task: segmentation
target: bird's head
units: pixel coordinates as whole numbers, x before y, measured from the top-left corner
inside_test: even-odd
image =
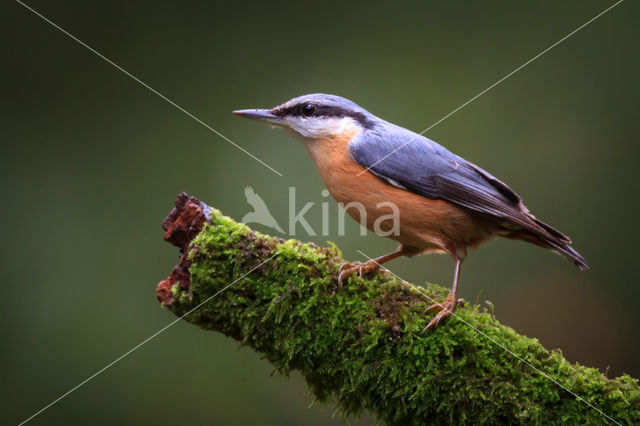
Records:
[[[234,114],[291,130],[305,141],[330,139],[342,136],[346,132],[353,132],[354,129],[359,130],[372,128],[378,119],[373,115],[350,100],[335,95],[323,94],[311,94],[294,98],[278,106],[268,109],[250,109],[233,111]]]

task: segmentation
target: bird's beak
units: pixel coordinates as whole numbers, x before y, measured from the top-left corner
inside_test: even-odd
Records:
[[[271,109],[246,109],[244,110],[239,110],[233,111],[233,114],[243,117],[267,123],[275,125],[282,125],[282,118],[273,114]]]

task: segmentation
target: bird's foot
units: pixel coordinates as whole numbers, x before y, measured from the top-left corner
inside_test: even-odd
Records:
[[[433,305],[426,309],[424,313],[435,311],[439,311],[436,315],[420,333],[424,333],[428,330],[436,328],[440,323],[443,320],[451,315],[456,309],[458,305],[462,306],[464,303],[464,299],[459,299],[450,294],[449,294],[442,303]]]
[[[348,278],[357,273],[359,277],[363,277],[365,274],[376,271],[381,269],[381,265],[373,260],[369,260],[363,263],[357,262],[356,263],[346,262],[342,264],[339,270],[338,281],[338,286],[342,288],[343,281]],[[384,272],[389,272],[384,269],[381,270]]]

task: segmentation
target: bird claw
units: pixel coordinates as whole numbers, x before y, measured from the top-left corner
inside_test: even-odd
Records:
[[[361,278],[366,274],[380,269],[380,265],[374,261],[370,260],[364,263],[356,263],[346,262],[342,264],[339,270],[338,279],[338,287],[341,288],[343,284],[343,280],[347,279],[356,273]],[[383,269],[384,274],[389,272]]]
[[[424,313],[435,311],[439,311],[436,315],[421,332],[422,335],[428,330],[435,329],[439,325],[441,321],[450,316],[456,309],[458,305],[463,306],[465,302],[463,299],[456,299],[448,296],[441,304],[435,304],[427,308]]]
[[[346,277],[350,276],[353,272],[355,267],[352,263],[348,262],[344,262],[340,267],[339,269],[338,280],[338,287],[341,288],[343,284],[343,279]]]

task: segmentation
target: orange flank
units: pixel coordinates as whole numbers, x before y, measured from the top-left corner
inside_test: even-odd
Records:
[[[481,219],[450,203],[440,200],[433,200],[386,183],[369,171],[361,174],[364,168],[353,160],[348,153],[348,143],[361,129],[355,125],[347,127],[339,136],[305,143],[325,184],[333,197],[345,206],[354,201],[362,204],[366,211],[366,219],[361,223],[360,212],[357,208],[348,208],[345,212],[372,231],[375,220],[392,212],[388,206],[378,207],[379,203],[392,201],[398,208],[400,230],[399,235],[387,235],[404,246],[417,248],[414,254],[430,252],[448,253],[463,258],[468,246],[474,247],[492,237],[493,223]]]

